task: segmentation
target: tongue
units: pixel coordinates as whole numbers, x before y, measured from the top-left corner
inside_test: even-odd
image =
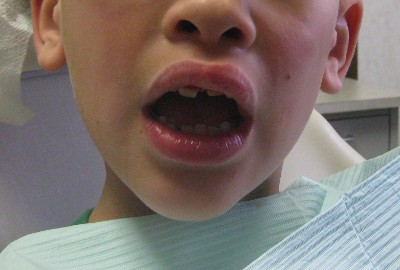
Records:
[[[159,116],[165,116],[169,122],[179,126],[187,125],[192,126],[199,124],[203,124],[210,126],[218,127],[222,123],[240,117],[240,115],[237,109],[236,102],[223,96],[211,97],[204,93],[203,92],[198,94],[197,98],[188,98],[180,96],[178,93],[168,92],[154,104],[153,109]]]

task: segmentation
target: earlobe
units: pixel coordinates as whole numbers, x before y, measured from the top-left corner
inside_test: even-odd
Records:
[[[322,90],[327,93],[333,94],[337,93],[341,90],[342,86],[342,79],[339,75],[339,62],[337,58],[330,56],[329,56],[326,64],[322,82],[321,87]]]
[[[359,33],[362,19],[363,9],[362,0],[349,0],[342,3],[335,30],[334,44],[327,61],[321,86],[321,88],[324,92],[332,94],[339,92],[341,90],[344,78],[348,70],[356,48]]]
[[[32,17],[33,21],[34,39],[35,47],[39,63],[42,68],[49,71],[55,71],[63,67],[66,61],[65,58],[64,46],[62,41],[60,29],[60,2],[57,0],[31,0]]]

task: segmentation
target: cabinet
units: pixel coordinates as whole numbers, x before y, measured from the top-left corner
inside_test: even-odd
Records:
[[[321,94],[316,104],[316,108],[331,124],[346,141],[363,156],[368,159],[382,154],[399,145],[399,118],[400,96],[400,89],[387,89],[379,86],[375,86],[358,81],[346,79],[342,92],[336,95]]]
[[[392,117],[391,110],[369,110],[371,111],[366,111],[346,113],[326,114],[324,116],[341,136],[346,141],[363,156],[368,159],[383,154],[396,146],[395,138],[391,138],[394,126],[391,122]]]

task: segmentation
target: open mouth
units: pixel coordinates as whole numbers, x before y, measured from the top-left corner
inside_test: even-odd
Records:
[[[192,135],[205,136],[216,136],[225,135],[238,128],[243,124],[244,118],[240,113],[236,102],[233,98],[227,96],[221,92],[188,86],[172,91],[168,92],[162,96],[153,104],[149,108],[149,114],[152,119],[160,123],[173,130]]]
[[[192,62],[183,62],[171,66],[159,75],[149,90],[144,101],[144,126],[148,140],[158,152],[167,157],[190,164],[214,164],[228,160],[238,153],[243,147],[252,127],[252,117],[254,109],[254,92],[248,79],[240,70],[231,65],[208,65]]]

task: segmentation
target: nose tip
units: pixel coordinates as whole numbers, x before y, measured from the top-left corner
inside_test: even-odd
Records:
[[[243,4],[241,0],[205,0],[201,1],[193,0],[194,1],[186,0],[177,3],[168,10],[163,20],[163,31],[166,37],[173,41],[178,41],[187,40],[200,42],[209,47],[228,45],[233,47],[246,48],[250,47],[253,43],[256,37],[256,29],[247,6]]]

